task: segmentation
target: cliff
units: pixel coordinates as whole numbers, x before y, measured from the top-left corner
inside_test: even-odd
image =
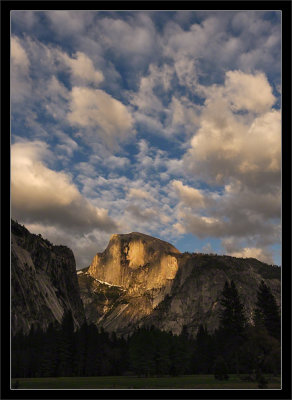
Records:
[[[46,329],[51,322],[61,322],[64,311],[71,311],[73,316],[75,327],[79,327],[84,322],[85,316],[80,294],[76,272],[76,268],[74,256],[71,250],[64,246],[55,246],[40,236],[32,234],[23,226],[12,220],[11,223],[11,326],[13,335],[19,331],[28,333],[32,325]]]
[[[101,326],[110,331],[125,332],[130,332],[143,317],[151,313],[156,305],[162,301],[171,288],[171,283],[177,273],[178,265],[175,255],[180,253],[175,247],[166,242],[141,233],[134,232],[129,234],[112,235],[109,243],[104,252],[96,254],[89,268],[79,272],[78,277],[81,294],[85,309],[87,320]]]
[[[218,326],[220,306],[219,300],[225,281],[234,281],[245,306],[247,317],[252,321],[252,313],[255,306],[257,289],[262,279],[270,288],[280,304],[280,267],[270,266],[255,259],[244,259],[226,256],[199,254],[180,253],[175,247],[168,243],[150,236],[135,232],[121,235],[113,235],[105,251],[96,255],[88,268],[78,272],[78,279],[87,320],[100,326],[109,331],[115,331],[121,335],[130,333],[136,326],[153,325],[163,330],[179,334],[185,325],[191,334],[196,334],[199,324],[203,323],[212,331]]]

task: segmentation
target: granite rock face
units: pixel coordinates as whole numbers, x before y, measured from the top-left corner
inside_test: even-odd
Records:
[[[227,256],[181,253],[171,244],[144,234],[134,232],[129,234],[113,235],[105,251],[96,255],[89,267],[77,272],[81,294],[88,322],[94,323],[108,331],[114,331],[120,335],[131,333],[136,326],[153,325],[160,329],[179,334],[185,325],[190,334],[195,334],[200,324],[205,324],[211,332],[218,326],[220,306],[219,300],[225,281],[234,280],[246,309],[247,316],[251,321],[256,299],[256,292],[262,279],[271,289],[277,300],[280,304],[280,267],[270,266],[255,259],[244,259]]]
[[[171,331],[178,335],[185,325],[189,334],[196,334],[200,324],[204,324],[211,332],[218,328],[220,308],[220,298],[225,281],[234,281],[238,290],[248,320],[252,323],[252,319],[257,297],[257,290],[262,279],[270,288],[280,306],[281,278],[280,268],[276,266],[270,266],[252,258],[246,259],[224,256],[200,254],[184,254],[178,261],[179,269],[168,296],[146,317],[142,319],[141,324],[149,326],[153,325],[162,330]]]
[[[159,288],[165,285],[168,280],[174,280],[178,267],[175,255],[180,253],[175,247],[168,243],[144,234],[134,232],[129,234],[112,235],[109,243],[106,249],[103,253],[97,253],[92,262],[87,273],[101,281],[117,286],[121,286],[133,294],[142,293],[148,290]]]
[[[48,241],[44,239],[39,235],[32,234],[23,226],[14,221],[11,221],[11,326],[13,335],[19,331],[28,333],[32,325],[46,329],[51,322],[61,322],[62,318],[64,312],[71,310],[76,328],[80,326],[85,320],[84,308],[80,296],[80,292],[77,278],[75,260],[72,251],[68,248],[64,246],[54,246]]]
[[[141,233],[134,232],[129,234],[112,235],[109,243],[105,251],[96,255],[88,268],[78,272],[78,279],[87,320],[96,324],[109,331],[115,331],[119,334],[130,332],[140,322],[141,318],[150,314],[156,305],[160,303],[170,290],[172,282],[176,275],[178,268],[176,255],[181,253],[175,247],[166,242]]]

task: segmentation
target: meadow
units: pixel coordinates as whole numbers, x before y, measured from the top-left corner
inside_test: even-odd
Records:
[[[12,379],[12,388],[15,387],[16,380],[18,382],[18,389],[258,389],[258,382],[247,382],[242,380],[240,376],[236,375],[230,375],[228,380],[219,381],[215,379],[213,375],[183,375],[185,376],[172,377],[168,376],[158,377],[116,376],[80,377],[58,377],[26,378]],[[281,385],[280,377],[266,375],[268,382],[267,389],[280,389]]]

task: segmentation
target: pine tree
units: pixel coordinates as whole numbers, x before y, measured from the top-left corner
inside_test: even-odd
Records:
[[[50,324],[46,332],[43,333],[43,346],[42,359],[40,365],[40,369],[41,375],[46,377],[55,376],[56,372],[57,354],[57,340],[56,330],[52,323]]]
[[[186,329],[183,329],[181,334],[179,336],[175,335],[171,335],[170,358],[170,374],[174,376],[181,375],[188,373],[190,369],[191,361],[192,356],[193,344],[188,338],[187,334]]]
[[[228,364],[229,371],[239,372],[240,356],[240,348],[244,341],[245,337],[245,329],[247,325],[247,322],[244,311],[244,307],[241,303],[237,289],[233,281],[232,280],[230,285],[226,280],[220,302],[222,309],[220,313],[220,319],[219,330],[217,336],[217,345],[221,350],[219,352]]]
[[[222,308],[220,315],[220,328],[230,335],[235,336],[242,336],[247,323],[244,311],[244,307],[240,300],[238,292],[236,286],[232,280],[230,286],[226,280],[222,294],[222,297],[220,301]]]
[[[194,348],[193,361],[193,369],[195,373],[207,374],[211,372],[214,361],[214,347],[213,340],[212,336],[208,333],[207,328],[200,324],[197,334]]]
[[[57,376],[72,376],[73,372],[74,360],[75,349],[74,334],[74,326],[73,317],[71,312],[66,312],[63,317],[62,322],[61,329],[58,333],[58,349],[57,372]]]
[[[165,332],[159,331],[157,328],[155,331],[155,348],[156,346],[155,352],[156,374],[161,375],[168,374],[170,369],[170,350],[171,344],[170,339],[170,335]]]
[[[269,334],[275,338],[280,341],[281,333],[281,324],[279,308],[273,295],[270,288],[262,280],[257,293],[257,300],[255,312],[255,322],[256,326],[263,325],[267,330]]]
[[[87,325],[85,322],[75,334],[76,349],[76,353],[74,359],[75,360],[74,365],[74,374],[77,376],[84,376],[85,374],[86,357],[87,341]]]
[[[86,326],[85,345],[86,343],[85,350],[85,366],[84,370],[85,376],[98,376],[103,374],[102,367],[108,362],[104,358],[103,350],[104,344],[102,337],[102,334],[99,333],[97,328],[95,324],[91,324]]]
[[[149,329],[141,328],[134,333],[130,339],[129,344],[129,352],[131,369],[140,376],[149,376],[153,374],[155,370],[155,349],[153,336]]]

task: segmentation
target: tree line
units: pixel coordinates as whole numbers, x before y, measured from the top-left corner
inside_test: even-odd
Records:
[[[228,379],[228,374],[235,373],[259,375],[263,373],[280,374],[281,362],[280,340],[281,336],[280,315],[276,301],[270,289],[262,281],[258,289],[256,306],[252,324],[248,321],[235,284],[232,280],[231,283],[226,282],[222,292],[220,320],[218,329],[211,333],[206,326],[200,325],[196,337],[189,335],[185,326],[180,335],[175,335],[170,332],[161,331],[153,326],[139,328],[127,337],[117,337],[115,333],[110,333],[98,328],[93,324],[85,324],[75,332],[72,313],[65,314],[60,325],[51,324],[45,332],[33,327],[27,336],[20,333],[12,337],[11,356],[13,378],[76,376],[135,375],[142,376],[152,376],[194,374],[214,374],[217,379]]]

